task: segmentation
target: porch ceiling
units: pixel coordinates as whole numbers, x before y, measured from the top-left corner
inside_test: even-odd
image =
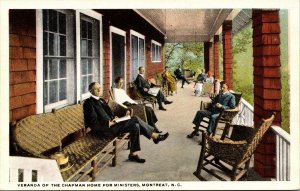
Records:
[[[222,9],[136,9],[135,11],[166,36],[165,42],[173,43],[182,42],[201,42],[210,41],[215,34],[217,33],[225,19],[233,19],[233,33],[237,32],[251,20],[251,10],[244,10]]]

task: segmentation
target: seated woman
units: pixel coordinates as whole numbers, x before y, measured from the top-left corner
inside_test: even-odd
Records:
[[[170,67],[166,66],[164,72],[162,73],[162,77],[166,80],[169,85],[170,91],[171,91],[171,95],[175,92],[177,88],[176,83],[175,77],[173,76],[172,75],[168,70],[168,68]]]
[[[117,77],[115,80],[115,86],[113,89],[113,94],[115,101],[119,104],[123,105],[138,104],[138,103],[133,100],[128,96],[123,88],[123,83],[124,81],[122,77]],[[155,124],[158,120],[152,108],[148,106],[145,106],[145,108],[148,124],[153,127],[154,127],[155,132],[159,133],[163,132],[159,130]]]

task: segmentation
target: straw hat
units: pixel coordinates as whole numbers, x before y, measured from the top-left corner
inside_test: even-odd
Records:
[[[56,161],[59,166],[61,172],[65,171],[70,169],[73,165],[72,166],[69,162],[69,157],[65,155],[65,154],[61,152],[58,152],[54,154],[51,157],[51,158],[56,160]]]

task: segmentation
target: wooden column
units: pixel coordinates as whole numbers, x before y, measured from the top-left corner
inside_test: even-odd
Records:
[[[204,66],[205,72],[208,72],[210,68],[209,65],[210,61],[209,60],[209,52],[210,42],[204,42]]]
[[[214,53],[213,55],[214,59],[214,75],[215,79],[219,79],[220,78],[219,73],[219,60],[218,47],[219,39],[219,35],[214,35],[213,49]]]
[[[276,112],[275,124],[280,126],[281,122],[281,95],[280,52],[280,35],[279,14],[279,10],[252,10],[253,27],[253,49],[254,85],[254,122],[257,126],[261,119],[269,117],[272,112]],[[276,160],[275,154],[276,150],[275,135],[269,130],[258,147],[254,155],[255,161],[255,169],[262,177],[275,177],[275,172]]]
[[[233,89],[232,76],[232,21],[230,20],[225,20],[222,26],[223,30],[222,34],[223,42],[223,76],[224,80],[227,84],[229,88],[229,89]]]

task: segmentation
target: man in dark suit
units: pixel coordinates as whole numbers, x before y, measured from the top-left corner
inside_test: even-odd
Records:
[[[189,83],[185,77],[184,78],[183,72],[180,65],[178,67],[174,72],[175,75],[177,79],[182,80],[182,84],[181,88],[183,88],[183,87],[185,83],[185,82],[189,84],[190,82]]]
[[[144,97],[145,96],[152,96],[148,92],[150,88],[150,83],[144,78],[144,74],[145,72],[144,67],[139,67],[139,73],[136,78],[135,83],[136,84],[138,89]],[[161,110],[165,111],[167,110],[163,107],[162,103],[167,104],[171,104],[172,102],[173,101],[168,101],[160,90],[159,90],[156,96],[157,101],[159,105],[159,110]]]
[[[200,125],[201,122],[204,117],[208,117],[210,118],[209,123],[207,130],[208,134],[211,134],[215,129],[215,123],[217,118],[222,110],[231,109],[235,108],[236,103],[234,95],[232,94],[228,91],[228,87],[226,83],[225,82],[222,86],[222,92],[215,97],[212,102],[210,107],[206,110],[197,111],[196,115],[193,121],[193,123],[195,126],[194,130],[191,134],[187,135],[188,138],[192,138],[193,136],[198,135],[198,132]]]
[[[116,118],[110,109],[107,103],[101,98],[102,94],[100,83],[94,82],[89,85],[89,90],[92,95],[84,103],[84,114],[85,126],[91,128],[91,132],[99,136],[106,137],[113,136],[117,136],[122,133],[129,132],[130,134],[131,147],[130,149],[129,160],[134,161],[140,163],[144,163],[145,159],[140,158],[136,153],[136,152],[141,150],[140,145],[140,133],[149,139],[152,139],[155,144],[161,141],[163,141],[168,137],[168,133],[163,134],[159,134],[154,132],[154,128],[143,121],[139,118],[134,116],[128,120],[117,123]],[[126,113],[129,115],[129,112]]]

